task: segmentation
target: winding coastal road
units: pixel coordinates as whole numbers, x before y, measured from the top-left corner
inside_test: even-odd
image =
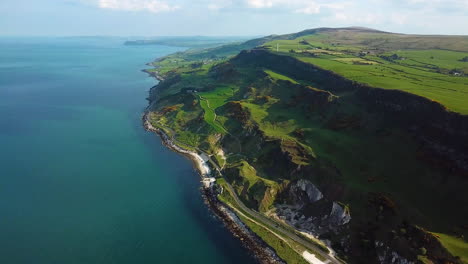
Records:
[[[228,190],[234,199],[237,204],[239,205],[240,209],[246,212],[256,219],[258,219],[269,228],[285,236],[302,245],[308,249],[312,251],[311,254],[317,254],[321,257],[326,260],[325,263],[343,264],[326,253],[325,253],[318,247],[312,243],[301,238],[295,234],[285,229],[278,224],[273,221],[265,216],[257,212],[246,207],[244,203],[239,199],[232,186],[226,181],[226,184],[229,190]]]

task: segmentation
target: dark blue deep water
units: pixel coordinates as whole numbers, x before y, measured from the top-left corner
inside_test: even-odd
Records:
[[[182,49],[162,46],[123,46],[123,39],[113,38],[22,38],[18,39],[0,38],[0,263],[50,264],[95,263],[253,263],[252,259],[239,243],[209,211],[203,203],[199,190],[199,178],[188,160],[166,149],[156,135],[145,132],[141,125],[140,118],[147,103],[145,99],[149,89],[156,81],[141,72],[147,61]]]

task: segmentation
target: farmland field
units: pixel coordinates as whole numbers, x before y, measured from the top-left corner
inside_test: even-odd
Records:
[[[313,64],[327,70],[333,71],[351,80],[379,88],[400,90],[419,95],[440,103],[450,110],[464,114],[468,114],[468,62],[462,60],[468,56],[468,51],[453,43],[453,50],[430,49],[426,50],[418,49],[405,49],[400,45],[392,44],[392,38],[384,35],[375,36],[371,39],[366,39],[367,43],[375,43],[375,48],[371,45],[365,46],[357,42],[349,44],[336,40],[332,41],[326,35],[318,34],[317,35],[305,36],[291,40],[277,40],[269,42],[264,45],[273,52],[295,57],[301,61]],[[380,42],[389,44],[378,46]],[[422,45],[431,45],[423,41]],[[413,45],[412,41],[407,45]]]

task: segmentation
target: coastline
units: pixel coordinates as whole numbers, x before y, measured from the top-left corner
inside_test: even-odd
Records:
[[[164,79],[158,71],[150,71],[146,69],[143,69],[142,72],[144,72],[148,74],[153,77],[159,81],[164,81]]]
[[[148,112],[145,112],[142,119],[144,128],[148,131],[153,132],[159,135],[162,140],[163,144],[170,149],[176,152],[185,156],[190,159],[200,174],[202,180],[206,178],[209,173],[210,175],[211,170],[203,159],[198,153],[184,149],[178,146],[171,141],[167,135],[167,134],[151,125],[147,118]]]
[[[198,153],[184,149],[178,146],[170,139],[168,135],[159,129],[152,126],[147,117],[149,112],[145,111],[142,118],[143,125],[146,130],[158,134],[165,146],[173,151],[183,155],[192,161],[194,166],[200,174],[202,181],[201,193],[205,202],[210,209],[223,223],[232,234],[239,239],[244,247],[251,252],[258,261],[263,264],[284,263],[277,255],[275,251],[262,240],[241,221],[236,214],[217,198],[217,191],[212,183],[214,182],[210,176],[211,170],[207,162]]]

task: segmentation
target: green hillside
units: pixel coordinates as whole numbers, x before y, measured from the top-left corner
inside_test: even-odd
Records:
[[[229,183],[238,197],[247,207],[273,219],[283,219],[280,224],[309,231],[330,242],[341,258],[350,263],[376,263],[395,252],[401,259],[429,263],[467,263],[468,229],[468,152],[468,82],[468,37],[454,36],[417,36],[396,34],[361,28],[335,29],[324,28],[305,31],[293,34],[261,38],[249,42],[172,55],[154,62],[155,69],[164,79],[150,94],[151,123],[174,136],[181,146],[207,153],[222,167],[219,182]],[[317,187],[324,196],[319,201],[307,202],[306,196],[297,185],[301,180],[306,180]],[[352,217],[350,223],[335,225],[329,215],[338,205]],[[294,222],[301,219],[324,219],[320,231]],[[281,214],[284,206],[295,212],[296,218]],[[264,228],[255,228],[266,237]],[[297,254],[292,254],[288,258],[302,258]],[[292,244],[291,249],[302,247]]]

